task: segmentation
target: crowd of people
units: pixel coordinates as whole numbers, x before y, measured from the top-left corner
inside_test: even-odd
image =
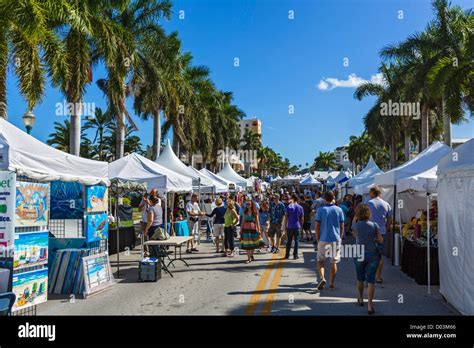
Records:
[[[292,192],[282,189],[278,192],[270,189],[264,192],[251,194],[233,193],[220,195],[211,203],[208,213],[199,203],[198,194],[192,194],[185,207],[185,211],[189,234],[194,237],[188,243],[186,253],[198,252],[197,245],[200,241],[201,221],[206,222],[209,240],[215,244],[215,252],[229,258],[239,255],[239,249],[245,250],[245,263],[253,263],[257,253],[273,253],[280,254],[280,248],[285,242],[284,258],[289,260],[291,252],[294,260],[299,258],[299,242],[313,243],[317,254],[316,270],[317,274],[317,289],[321,291],[326,287],[325,266],[326,261],[330,263],[329,290],[334,290],[338,264],[341,259],[342,240],[347,240],[356,245],[363,255],[353,255],[357,280],[357,301],[359,305],[364,306],[363,293],[366,282],[368,293],[368,314],[374,314],[373,300],[375,289],[375,283],[382,283],[383,255],[386,247],[386,233],[391,229],[391,206],[382,199],[380,189],[375,186],[370,189],[369,196],[364,202],[362,196],[347,194],[337,201],[338,193],[330,190],[323,192],[316,190],[292,190]],[[157,190],[152,190],[149,195],[144,196],[139,208],[142,213],[142,221],[143,231],[146,238],[153,238],[158,229],[163,229],[163,208]],[[168,210],[169,221],[173,221],[173,212]]]

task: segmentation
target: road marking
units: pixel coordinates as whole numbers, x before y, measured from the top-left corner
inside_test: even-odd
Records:
[[[269,292],[267,295],[263,304],[262,315],[267,315],[271,314],[271,310],[274,299],[276,294],[276,290],[279,285],[284,265],[286,260],[282,259],[278,264],[276,268],[275,274],[269,288]]]
[[[245,311],[245,315],[253,315],[256,309],[259,302],[261,296],[261,292],[263,291],[275,265],[278,261],[279,254],[273,254],[271,259],[264,272],[260,280],[257,285],[255,292],[251,297]]]

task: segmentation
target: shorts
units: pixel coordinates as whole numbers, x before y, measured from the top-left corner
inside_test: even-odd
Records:
[[[282,234],[281,224],[270,224],[269,233],[269,237],[273,238],[275,235],[279,238],[281,238]]]
[[[303,230],[311,230],[311,222],[304,222],[303,225]]]
[[[189,231],[189,236],[193,236],[196,240],[196,238],[199,239],[199,221],[200,220],[196,221],[187,220],[188,227]]]
[[[318,242],[317,253],[317,260],[321,262],[325,261],[326,259],[330,259],[331,264],[332,263],[337,263],[340,261],[341,257],[341,241],[333,242],[328,242],[320,241]]]
[[[224,236],[224,224],[214,224],[213,227],[213,234],[216,238]]]
[[[360,261],[356,258],[354,258],[355,268],[356,266],[357,280],[360,282],[368,281],[366,282],[374,285],[376,272],[379,262],[379,256],[377,252],[366,252],[364,255],[364,260]]]

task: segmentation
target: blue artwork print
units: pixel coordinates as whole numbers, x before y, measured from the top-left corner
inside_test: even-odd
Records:
[[[51,208],[50,215],[51,219],[82,219],[83,215],[83,202],[82,197],[83,187],[80,183],[71,182],[53,181],[51,184]]]
[[[86,212],[104,212],[108,211],[108,191],[106,186],[97,185],[95,186],[88,186],[86,190]]]
[[[104,213],[105,214],[94,214],[86,216],[86,242],[88,243],[100,241],[108,238],[108,214]]]

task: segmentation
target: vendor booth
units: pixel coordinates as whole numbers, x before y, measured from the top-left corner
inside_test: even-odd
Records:
[[[7,209],[2,210],[0,245],[5,247],[13,263],[10,272],[11,290],[17,297],[12,311],[22,314],[36,314],[36,305],[47,301],[48,293],[69,294],[74,293],[87,295],[114,284],[107,253],[108,223],[108,164],[79,157],[65,153],[49,146],[20,130],[4,119],[0,117],[0,173],[3,182],[8,182],[8,185],[2,185],[2,196],[7,198]],[[89,282],[92,262],[102,268],[107,278],[100,286]],[[68,229],[73,229],[78,238],[56,238],[66,236]]]
[[[311,175],[308,175],[308,176],[300,181],[300,186],[313,186],[311,187],[321,186],[321,183]]]
[[[205,168],[202,168],[200,171],[201,173],[210,179],[218,182],[226,186],[227,190],[222,192],[233,191],[240,191],[241,189],[240,187],[235,184],[235,182],[226,179],[216,174]],[[216,192],[219,193],[219,191]]]
[[[457,310],[466,315],[474,315],[474,214],[474,138],[454,149],[452,153],[445,156],[439,161],[437,174],[438,178],[438,236],[440,271],[440,292]]]
[[[384,172],[377,166],[371,155],[367,164],[363,170],[356,175],[349,179],[347,184],[350,191],[352,191],[356,194],[362,195],[368,193],[368,186],[374,183],[374,179],[375,175],[379,174]]]
[[[390,247],[390,251],[394,251],[393,259],[395,265],[399,265],[400,249],[401,244],[399,232],[395,228],[395,221],[402,222],[416,213],[417,207],[424,207],[426,203],[426,198],[423,194],[420,197],[412,196],[410,201],[406,199],[402,201],[404,209],[399,212],[397,196],[397,184],[399,180],[422,173],[434,167],[442,157],[451,151],[450,147],[438,141],[436,141],[415,157],[399,166],[384,173],[375,175],[374,180],[374,184],[388,190],[381,197],[391,205],[393,214],[393,221],[392,236],[387,236],[393,243]]]

